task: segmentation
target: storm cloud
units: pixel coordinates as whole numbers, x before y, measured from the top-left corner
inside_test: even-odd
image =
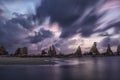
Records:
[[[87,37],[91,35],[93,32],[94,34],[94,29],[96,28],[96,24],[98,20],[102,15],[101,13],[101,15],[97,15],[96,13],[96,9],[97,9],[101,6],[104,1],[105,3],[105,0],[93,0],[89,1],[83,0],[50,0],[52,1],[48,0],[42,0],[41,6],[37,7],[36,12],[36,16],[39,20],[40,22],[43,21],[44,21],[45,17],[50,17],[50,20],[51,24],[55,22],[59,22],[58,23],[63,30],[62,29],[62,33],[60,37],[65,38],[69,37],[77,33],[81,33],[83,37],[84,36]],[[77,31],[78,30],[80,31]]]
[[[34,36],[30,36],[29,38],[31,43],[37,43],[47,38],[49,38],[53,36],[52,32],[51,32],[48,30],[40,29],[40,31],[39,32],[35,32],[35,35]]]
[[[31,49],[35,49],[40,48],[40,50],[41,45],[45,45],[41,47],[48,47],[53,44],[60,50],[64,52],[70,51],[71,53],[81,42],[82,44],[81,46],[90,46],[88,43],[92,42],[97,41],[102,45],[100,46],[104,46],[108,43],[107,42],[111,43],[112,46],[117,46],[116,42],[119,42],[120,35],[120,13],[119,15],[120,9],[120,1],[118,0],[0,0],[0,45],[4,45],[7,49],[12,51],[14,48],[14,50],[18,47],[28,46]]]

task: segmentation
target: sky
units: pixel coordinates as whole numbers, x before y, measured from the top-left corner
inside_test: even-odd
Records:
[[[1,45],[5,46],[7,50],[11,53],[13,53],[17,48],[26,46],[29,50],[29,53],[40,53],[40,51],[44,49],[46,50],[53,44],[56,48],[58,52],[65,53],[73,53],[79,45],[80,46],[81,46],[83,52],[85,52],[89,51],[90,47],[92,46],[93,42],[97,42],[97,46],[100,51],[103,52],[106,50],[107,44],[111,44],[112,50],[115,51],[117,46],[120,44],[120,13],[120,0],[0,0],[0,45]]]

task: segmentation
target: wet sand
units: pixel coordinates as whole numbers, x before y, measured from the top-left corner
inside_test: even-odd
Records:
[[[55,63],[52,59],[46,58],[26,58],[12,57],[0,57],[0,65],[54,65]]]

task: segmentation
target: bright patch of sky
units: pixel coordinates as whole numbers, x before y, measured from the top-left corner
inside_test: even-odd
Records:
[[[21,0],[17,1],[15,1],[11,2],[13,1],[9,2],[4,2],[3,0],[4,8],[6,8],[6,12],[5,10],[6,13],[6,16],[10,18],[13,17],[13,13],[24,14],[35,14],[35,9],[37,4],[40,4],[40,0],[27,0],[26,2]]]

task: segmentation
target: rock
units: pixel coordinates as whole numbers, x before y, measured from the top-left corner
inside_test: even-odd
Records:
[[[48,55],[51,56],[56,56],[56,52],[57,53],[54,45],[50,46],[50,47],[48,51]]]
[[[97,43],[95,41],[91,49],[90,50],[89,54],[94,55],[99,55],[100,54],[97,48]]]
[[[7,55],[8,53],[4,47],[5,46],[0,46],[0,55]]]
[[[47,52],[44,50],[42,50],[41,55],[43,56],[47,55]]]
[[[22,47],[24,48],[18,48],[15,53],[15,55],[21,55],[19,56],[23,55],[27,55],[28,54],[28,50],[27,47]]]
[[[118,45],[117,50],[117,54],[120,55],[120,45]]]
[[[106,54],[109,55],[113,55],[113,53],[111,49],[110,44],[108,44]]]
[[[74,54],[77,56],[81,56],[82,54],[81,47],[79,46]]]

